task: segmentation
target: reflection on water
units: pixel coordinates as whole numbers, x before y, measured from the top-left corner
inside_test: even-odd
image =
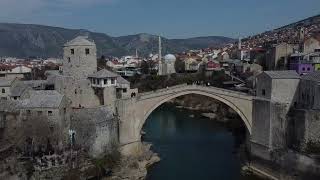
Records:
[[[178,109],[170,105],[163,105],[151,114],[146,123],[143,130],[146,134],[143,138],[144,141],[149,142],[153,144],[153,151],[160,153],[161,161],[148,170],[148,175],[147,179],[152,180],[167,180],[188,179],[193,180],[197,179],[202,180],[208,179],[227,180],[249,179],[241,177],[240,168],[241,168],[240,159],[235,147],[236,137],[224,127],[212,120],[198,116],[196,112]],[[192,113],[196,115],[194,118],[191,117]]]

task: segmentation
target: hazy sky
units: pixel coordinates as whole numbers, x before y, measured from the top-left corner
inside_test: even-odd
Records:
[[[144,33],[159,34],[171,38],[180,38],[200,36],[220,35],[231,37],[245,36],[272,29],[313,15],[320,14],[320,0],[0,0],[0,22],[25,23],[40,24],[79,29],[88,29],[92,31],[101,32],[114,36],[126,35],[146,32]]]

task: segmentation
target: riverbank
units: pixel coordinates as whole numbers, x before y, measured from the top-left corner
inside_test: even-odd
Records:
[[[138,154],[137,154],[130,156],[122,156],[120,161],[112,171],[112,175],[109,177],[104,178],[104,180],[138,180],[145,179],[147,175],[147,169],[156,163],[160,161],[160,158],[157,153],[155,153],[151,150],[151,146],[153,146],[149,143],[142,143],[138,146],[140,146]]]
[[[192,95],[189,95],[178,97],[169,101],[168,103],[171,104],[175,105],[177,108],[181,109],[185,109],[193,111],[197,114],[199,114],[210,119],[216,120],[220,122],[227,122],[232,119],[239,119],[238,115],[234,110],[223,103],[212,98],[210,98],[203,96],[194,94],[190,94]]]

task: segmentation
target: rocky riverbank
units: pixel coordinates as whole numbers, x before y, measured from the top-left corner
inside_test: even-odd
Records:
[[[17,155],[11,155],[0,160],[0,179],[25,180],[31,179],[52,180],[62,180],[60,179],[71,180],[99,179],[108,180],[136,180],[145,179],[147,172],[147,168],[155,163],[161,161],[158,155],[150,150],[151,144],[142,143],[139,154],[132,156],[122,156],[117,153],[115,153],[96,159],[91,158],[82,153],[74,153],[74,163],[68,163],[52,165],[52,159],[58,155],[52,155],[48,158],[43,155],[41,162],[45,159],[49,159],[47,162],[52,166],[45,168],[40,168],[34,161],[29,158],[24,160]]]
[[[194,111],[197,111],[197,113],[203,115],[201,116],[205,117],[222,122],[227,122],[232,119],[238,118],[238,115],[234,110],[223,103],[214,99],[199,95],[192,94],[192,95],[181,96],[170,101],[168,102],[174,105],[178,108],[182,108]]]
[[[105,180],[141,180],[146,178],[147,172],[148,167],[149,167],[156,163],[160,161],[158,154],[154,153],[150,150],[152,144],[142,143],[140,150],[140,151],[137,155],[131,156],[123,156],[120,161],[118,165],[111,171],[113,171],[111,176],[110,177],[106,177]]]

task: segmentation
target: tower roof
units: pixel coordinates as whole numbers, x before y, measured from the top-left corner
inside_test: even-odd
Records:
[[[76,37],[76,38],[72,40],[67,42],[64,46],[95,46],[95,43],[93,41],[89,40],[87,36],[80,36]]]
[[[90,78],[115,78],[119,76],[119,75],[115,73],[105,69],[103,69],[95,73],[88,76]]]
[[[300,77],[297,73],[296,71],[292,70],[286,70],[282,71],[266,71],[262,72],[264,73],[270,77],[270,78],[275,79],[300,79]]]

